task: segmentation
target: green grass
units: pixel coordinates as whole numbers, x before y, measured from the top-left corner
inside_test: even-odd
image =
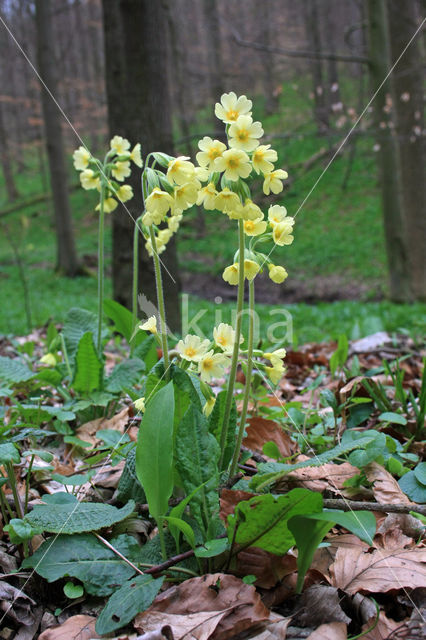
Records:
[[[326,139],[317,137],[311,120],[308,88],[288,83],[283,88],[279,112],[263,120],[265,133],[274,137],[293,131],[304,137],[274,138],[270,141],[279,154],[279,165],[287,169],[294,180],[284,193],[264,200],[259,180],[255,199],[266,208],[273,203],[286,205],[290,215],[296,215],[295,242],[289,247],[275,248],[271,256],[276,263],[285,265],[291,277],[315,289],[318,283],[332,279],[346,288],[363,286],[365,300],[379,298],[386,289],[386,267],[382,221],[372,140],[366,136],[358,140],[355,158],[346,191],[341,188],[348,166],[348,155],[339,156],[314,187],[323,170],[323,162],[304,174],[297,166],[329,143]],[[61,323],[70,307],[75,306],[96,310],[96,285],[95,268],[92,277],[65,279],[54,273],[55,243],[51,204],[47,202],[28,207],[3,219],[18,245],[26,270],[34,325],[40,325],[52,318]],[[312,306],[300,304],[287,306],[293,317],[293,333],[297,341],[329,339],[343,332],[355,337],[381,329],[395,331],[404,328],[418,335],[424,325],[425,305],[401,306],[384,302],[376,303],[341,302]],[[178,248],[181,267],[191,273],[203,272],[218,276],[232,260],[237,244],[235,223],[219,212],[203,212],[206,228],[204,237],[199,237],[195,211],[188,211],[178,237]],[[3,303],[0,310],[0,332],[20,334],[27,331],[22,290],[12,250],[5,236],[0,234],[0,280]],[[94,212],[95,194],[78,189],[71,192],[71,201],[78,254],[95,260],[97,247],[97,216]],[[29,152],[26,156],[27,169],[16,174],[17,185],[22,197],[43,192],[45,188],[39,175],[37,155]],[[204,306],[210,310],[201,323],[205,331],[212,325],[211,315],[217,309],[217,305],[191,298],[190,308],[196,310]],[[201,134],[207,128],[205,109],[192,127]],[[111,261],[111,233],[107,222],[106,245],[107,272]],[[262,324],[268,322],[271,307],[259,305]],[[262,119],[262,100],[255,101],[255,117]],[[2,180],[0,175],[0,209],[6,205]],[[353,84],[346,83],[348,104],[352,104]],[[72,182],[78,181],[70,157],[70,174]],[[111,281],[107,277],[106,296],[111,295]],[[222,304],[221,308],[224,314],[230,305]],[[313,190],[303,207],[303,200]]]

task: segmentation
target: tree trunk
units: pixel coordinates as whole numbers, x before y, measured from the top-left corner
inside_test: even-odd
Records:
[[[393,74],[394,96],[394,106],[396,122],[396,130],[400,157],[403,212],[408,251],[408,265],[413,299],[426,301],[426,183],[424,177],[424,170],[426,154],[424,135],[423,80],[422,54],[420,44],[421,35],[419,33],[404,53]],[[414,0],[403,2],[396,0],[390,0],[388,6],[392,62],[396,61],[412,37],[421,21]]]
[[[42,85],[41,90],[43,115],[53,201],[57,244],[57,255],[56,268],[65,275],[71,277],[75,276],[79,270],[72,225],[70,204],[68,194],[67,178],[61,122],[62,116],[48,91]],[[51,19],[51,9],[50,0],[36,0],[36,18],[38,63],[40,76],[52,95],[57,96],[57,83]]]
[[[333,104],[338,104],[341,100],[340,93],[338,67],[338,62],[331,58],[327,62],[327,85],[328,108],[330,109]],[[332,21],[334,0],[328,0],[324,8],[324,31],[325,41],[327,44],[327,48],[330,53],[335,54],[336,52],[335,39],[336,28]]]
[[[15,183],[13,172],[12,160],[9,147],[8,138],[4,125],[3,110],[3,105],[0,101],[0,155],[6,190],[9,201],[14,201],[19,197],[19,193]]]
[[[216,0],[203,0],[203,9],[205,25],[205,32],[206,46],[209,64],[209,78],[211,97],[214,102],[219,101],[223,92],[222,53],[220,27],[217,4]]]
[[[402,208],[401,176],[397,145],[389,106],[391,102],[391,85],[388,78],[373,101],[374,120],[379,148],[377,155],[379,164],[386,249],[389,269],[389,286],[391,299],[398,302],[403,302],[411,299],[407,249]],[[387,18],[387,8],[384,0],[368,0],[367,5],[371,91],[375,92],[388,74],[390,67],[390,48]]]
[[[323,132],[329,129],[329,117],[324,84],[323,62],[319,57],[310,62],[313,82],[314,104],[314,116],[317,123],[319,132]],[[309,49],[316,52],[321,52],[321,45],[318,13],[316,0],[306,0],[305,9],[305,17],[306,33]]]
[[[103,0],[105,53],[106,65],[106,86],[108,110],[108,123],[111,136],[117,134],[128,138],[132,143],[141,142],[144,157],[153,150],[173,153],[171,117],[167,78],[166,44],[164,38],[166,16],[161,2],[152,3],[148,0]],[[121,206],[113,215],[113,286],[114,298],[127,307],[131,307],[132,293],[132,263],[134,222],[142,212],[140,173],[134,166],[132,176],[128,182],[133,186],[135,197],[126,204],[131,216]],[[166,300],[168,325],[175,330],[180,330],[180,287],[175,242],[170,242],[161,257],[169,273],[163,269],[163,281]],[[139,273],[139,291],[153,304],[157,305],[153,265],[145,250],[141,238]]]
[[[265,110],[268,115],[272,114],[277,110],[278,104],[277,96],[275,93],[274,64],[274,54],[265,51],[260,53],[260,60],[263,70],[262,76],[265,95]],[[260,2],[255,2],[254,9],[255,13],[255,17],[260,34],[259,41],[269,47],[273,46],[271,30],[271,22],[273,14],[271,11],[270,0],[263,0]]]

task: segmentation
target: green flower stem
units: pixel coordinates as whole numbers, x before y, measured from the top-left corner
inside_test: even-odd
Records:
[[[163,525],[163,518],[159,518],[157,522],[158,531],[159,535],[161,551],[162,555],[163,561],[167,561],[167,555]]]
[[[105,180],[104,173],[101,173],[100,202],[99,220],[98,239],[98,319],[97,342],[97,348],[100,354],[101,348],[102,319],[103,311],[104,279],[104,222],[105,214],[104,210],[105,190]]]
[[[226,445],[232,404],[235,381],[237,369],[240,343],[244,294],[244,266],[245,244],[243,220],[239,220],[239,275],[237,301],[237,311],[235,331],[235,339],[231,363],[231,367],[228,384],[226,401],[221,431],[220,445],[221,453],[219,463],[219,469],[222,470],[223,459]]]
[[[21,500],[18,491],[15,478],[13,466],[11,462],[7,462],[5,466],[7,472],[9,484],[11,488],[13,497],[14,499],[16,512],[19,518],[23,518],[25,516]]]
[[[232,460],[230,471],[230,476],[232,477],[236,474],[240,450],[244,434],[250,393],[253,365],[254,324],[255,300],[255,294],[254,279],[249,281],[249,327],[248,340],[247,363],[247,368],[243,403],[237,440]]]
[[[137,320],[137,309],[138,281],[138,274],[139,252],[139,227],[140,217],[135,222],[134,228],[133,249],[133,276],[132,299],[132,328],[134,331],[136,326]]]
[[[152,246],[154,266],[156,285],[157,297],[157,301],[160,318],[160,332],[162,344],[165,372],[165,378],[167,382],[169,379],[169,368],[170,364],[167,340],[167,330],[165,310],[164,297],[160,264],[156,242],[155,232],[151,224],[150,229],[150,237]]]

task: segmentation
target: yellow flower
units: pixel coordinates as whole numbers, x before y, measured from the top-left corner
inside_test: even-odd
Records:
[[[193,205],[197,202],[198,195],[201,185],[198,180],[194,180],[183,184],[175,188],[174,197],[174,206],[181,210],[185,210]]]
[[[122,185],[116,190],[115,195],[121,202],[125,202],[129,200],[133,197],[133,190],[131,186],[129,185]]]
[[[215,113],[216,117],[226,123],[232,123],[236,121],[240,115],[248,114],[251,112],[252,104],[251,100],[247,99],[245,95],[243,95],[237,98],[236,94],[233,92],[221,95],[221,102],[215,104]]]
[[[265,232],[267,226],[267,222],[260,220],[245,220],[243,224],[244,224],[244,231],[247,236],[257,236]]]
[[[277,384],[281,379],[285,371],[283,364],[281,360],[277,361],[272,367],[266,366],[265,369],[269,377],[273,384]]]
[[[237,149],[229,149],[223,153],[223,155],[215,160],[214,167],[216,171],[224,171],[225,178],[232,181],[236,181],[239,178],[247,178],[250,174],[252,169],[248,155],[244,151]]]
[[[269,276],[273,282],[278,283],[282,283],[288,276],[288,274],[285,268],[281,266],[278,266],[271,264],[268,265],[269,271]]]
[[[210,171],[213,170],[213,164],[216,158],[220,157],[226,149],[226,145],[218,140],[212,140],[212,137],[206,136],[201,140],[199,141],[198,145],[201,151],[196,154],[197,161],[201,167],[207,167]]]
[[[126,139],[120,136],[116,135],[110,141],[110,149],[116,151],[117,155],[125,155],[129,152],[130,146],[130,142]]]
[[[74,151],[73,156],[74,165],[75,169],[81,171],[87,169],[91,155],[89,151],[85,147],[81,146],[76,150]]]
[[[158,232],[157,241],[157,246],[165,246],[169,241],[173,235],[173,231],[169,228],[165,229],[163,229]]]
[[[143,324],[139,325],[139,329],[151,332],[151,333],[156,334],[157,332],[157,319],[155,316],[151,316]]]
[[[199,191],[197,201],[197,205],[203,205],[206,210],[214,210],[216,207],[216,200],[218,193],[215,187],[214,183],[209,183]]]
[[[130,165],[130,161],[119,161],[114,164],[111,172],[113,176],[116,180],[121,181],[130,176],[131,172]]]
[[[145,205],[147,211],[155,224],[160,224],[169,209],[173,206],[174,202],[173,198],[170,194],[155,187],[147,199]],[[144,224],[149,224],[148,222],[144,222]]]
[[[142,168],[143,164],[141,154],[141,144],[137,143],[130,154],[130,159],[140,168]]]
[[[216,399],[213,395],[207,399],[207,400],[203,407],[203,412],[206,417],[209,417],[215,405]]]
[[[244,206],[241,210],[241,217],[245,220],[255,220],[263,218],[263,214],[259,206],[254,203],[251,199],[247,198],[245,201]]]
[[[54,367],[57,363],[55,355],[51,353],[48,353],[41,357],[40,362],[40,363],[45,364],[50,367]]]
[[[242,115],[238,117],[237,121],[230,125],[228,133],[230,137],[229,146],[233,148],[240,149],[247,152],[253,151],[259,144],[258,138],[262,136],[264,132],[260,122],[253,122],[253,121],[250,115]]]
[[[239,196],[226,187],[222,191],[217,194],[215,201],[215,208],[224,213],[228,214],[241,208],[241,202]]]
[[[106,197],[104,200],[104,212],[106,213],[110,213],[115,210],[118,205],[118,202],[112,197]],[[100,204],[98,204],[95,208],[96,211],[100,211]]]
[[[177,215],[166,219],[168,220],[167,221],[168,227],[174,234],[178,230],[183,216],[181,215]]]
[[[254,278],[258,273],[260,269],[259,265],[256,262],[249,259],[245,259],[244,262],[244,276],[249,280],[253,280]]]
[[[137,411],[141,412],[142,414],[145,410],[145,398],[143,397],[140,398],[134,401],[134,405]]]
[[[279,348],[281,349],[278,349],[273,352],[267,352],[263,354],[265,358],[269,359],[271,362],[273,366],[281,367],[282,365],[282,360],[285,358],[286,354],[286,350],[283,348]]]
[[[210,350],[199,360],[198,369],[201,379],[206,382],[210,382],[214,378],[222,377],[225,368],[229,363],[229,359],[224,354],[220,353],[214,354],[213,350]]]
[[[180,340],[176,346],[176,350],[180,353],[181,357],[186,360],[192,362],[199,362],[206,352],[211,342],[207,339],[201,340],[199,336],[193,335],[187,335],[184,340]]]
[[[167,174],[167,178],[171,183],[173,182],[178,185],[181,185],[190,181],[194,178],[195,172],[195,168],[192,162],[190,162],[188,157],[184,156],[179,156],[169,162],[168,167]]]
[[[269,207],[268,212],[268,219],[272,226],[281,222],[287,217],[287,211],[285,207],[280,205],[274,205]],[[293,222],[293,218],[287,218],[287,220]]]
[[[206,168],[202,167],[195,167],[195,178],[196,178],[201,182],[206,182],[209,178],[209,172]]]
[[[213,337],[216,345],[222,349],[222,351],[228,354],[232,353],[234,347],[235,339],[235,331],[231,325],[224,323],[220,323],[218,327],[213,329]],[[244,339],[242,335],[240,338],[240,345]]]
[[[82,186],[84,190],[96,189],[100,188],[100,181],[99,177],[97,173],[90,169],[84,169],[80,174],[80,181]]]
[[[223,279],[227,282],[232,285],[237,285],[239,280],[239,265],[238,263],[234,263],[234,264],[227,267],[225,269],[222,275]]]
[[[273,163],[277,161],[278,158],[277,153],[274,149],[270,149],[271,145],[261,145],[255,149],[252,158],[252,162],[254,170],[259,174],[261,172],[264,174],[272,172],[274,167]]]
[[[293,230],[293,226],[291,222],[284,220],[274,226],[273,233],[273,239],[276,244],[280,246],[289,245],[293,242],[294,238],[292,234]]]
[[[263,191],[265,195],[269,195],[271,191],[274,195],[279,193],[283,190],[283,186],[282,181],[288,177],[288,173],[282,169],[278,169],[264,175]]]

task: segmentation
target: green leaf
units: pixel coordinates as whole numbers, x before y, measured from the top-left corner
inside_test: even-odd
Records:
[[[426,485],[420,482],[417,478],[414,471],[408,471],[398,482],[398,483],[403,492],[408,496],[410,500],[419,504],[426,503]]]
[[[64,338],[68,356],[72,361],[80,341],[85,333],[90,332],[94,335],[96,335],[97,329],[97,315],[84,309],[76,308],[71,308],[67,314],[62,332]]]
[[[304,515],[292,517],[288,522],[288,526],[295,540],[298,551],[297,561],[298,573],[297,578],[296,593],[301,593],[303,587],[305,575],[311,564],[315,552],[321,542],[328,531],[332,528],[333,524],[328,521],[308,521]]]
[[[195,547],[195,535],[193,530],[191,526],[184,520],[180,518],[168,516],[163,518],[169,523],[170,532],[174,539],[178,551],[179,547],[179,532],[181,532],[184,536],[189,545],[193,548]]]
[[[148,403],[140,425],[136,450],[136,474],[145,492],[151,515],[157,520],[168,512],[168,502],[173,490],[173,431],[174,409],[174,396],[173,383],[170,382],[156,393]]]
[[[426,485],[426,462],[421,462],[415,467],[414,472],[415,475],[417,480],[422,484]]]
[[[15,383],[24,382],[30,379],[35,375],[28,367],[25,363],[19,360],[6,357],[0,356],[0,381]]]
[[[221,538],[219,539],[209,540],[204,543],[202,547],[197,547],[194,552],[196,557],[209,558],[217,556],[223,553],[228,550],[230,546],[227,538]]]
[[[259,464],[258,466],[260,473],[251,480],[250,485],[251,489],[259,490],[269,485],[273,484],[286,475],[299,468],[312,467],[320,466],[355,449],[361,448],[366,446],[376,438],[378,432],[373,432],[367,436],[345,442],[331,449],[308,460],[294,464],[275,463],[277,462]]]
[[[24,559],[23,568],[33,568],[50,583],[67,576],[76,578],[83,583],[87,592],[92,595],[107,596],[114,592],[116,588],[135,574],[134,569],[92,535],[86,534],[64,535],[55,536],[45,541],[30,558]],[[140,550],[138,545],[133,537],[123,534],[112,540],[111,544],[123,555],[128,558],[136,558]]]
[[[221,435],[227,395],[227,391],[222,391],[216,396],[216,401],[208,422],[209,430],[215,437],[219,444],[221,440]],[[227,441],[225,444],[225,451],[223,461],[223,469],[221,470],[227,469],[232,457],[235,445],[235,438],[237,423],[237,412],[235,399],[232,399],[231,411],[229,421],[229,426],[227,436]]]
[[[107,504],[95,503],[86,503],[80,502],[72,504],[57,504],[35,505],[33,510],[25,516],[25,521],[32,525],[40,528],[47,532],[66,534],[71,534],[98,530],[112,525],[123,520],[131,514],[135,506],[134,502],[131,501],[120,509]]]
[[[206,531],[212,516],[219,512],[219,503],[217,489],[219,483],[218,462],[220,454],[220,448],[214,436],[209,432],[206,417],[192,404],[178,427],[176,439],[176,466],[186,493],[191,494],[198,487],[202,487],[195,493],[190,505],[191,512],[202,530]]]
[[[95,628],[97,633],[101,635],[112,632],[126,625],[139,613],[147,609],[151,604],[163,584],[164,578],[153,579],[150,575],[139,575],[129,581],[116,591],[109,600],[105,608],[101,612],[96,622]]]
[[[333,525],[338,524],[346,529],[368,544],[372,546],[374,536],[376,532],[376,520],[372,512],[364,511],[358,511],[346,512],[338,510],[330,510],[324,509],[321,513],[309,514],[305,516],[308,520],[315,520],[329,522]],[[309,530],[310,525],[308,522],[307,526]]]
[[[14,444],[10,443],[6,443],[4,444],[0,444],[0,464],[12,463],[13,464],[19,464],[20,460],[20,455],[18,450]]]
[[[87,331],[82,337],[78,345],[75,362],[75,373],[72,386],[76,391],[86,394],[101,388],[103,365],[99,359],[98,354],[93,341],[93,334]]]
[[[8,533],[11,543],[17,545],[27,540],[29,540],[35,535],[41,533],[39,529],[33,527],[23,520],[22,519],[12,518],[9,522],[9,524],[4,526],[4,530]]]
[[[336,373],[337,369],[342,367],[345,363],[347,359],[348,353],[348,339],[345,334],[341,334],[338,338],[338,346],[336,350],[331,357],[329,362],[330,370],[333,376]]]
[[[405,426],[407,422],[406,418],[400,414],[392,412],[385,412],[381,414],[380,413],[379,419],[384,422],[388,422]]]
[[[133,355],[140,359],[144,362],[146,366],[146,370],[150,371],[158,361],[157,346],[156,340],[154,335],[150,335],[134,348]]]
[[[75,474],[70,476],[66,476],[59,474],[53,473],[51,477],[53,480],[67,486],[81,486],[90,480],[90,479],[95,472],[93,471],[86,474]]]
[[[43,450],[39,450],[31,449],[32,450],[27,450],[22,453],[22,457],[32,457],[33,455],[38,457],[42,460],[49,463],[53,460],[53,454],[47,451]]]
[[[108,391],[114,393],[120,392],[129,387],[132,387],[140,381],[141,375],[145,370],[144,362],[139,359],[133,358],[124,361],[115,366],[111,374],[106,381],[105,388]]]
[[[160,166],[167,168],[170,162],[175,159],[173,157],[161,152],[153,152],[152,155]]]
[[[75,584],[72,582],[68,582],[63,586],[64,593],[69,599],[73,599],[80,598],[84,593],[84,589],[81,585]]]
[[[131,339],[133,331],[133,317],[130,311],[118,302],[107,298],[104,302],[103,307],[105,315],[113,322],[114,330],[122,335],[126,340],[129,343]]]
[[[244,547],[252,546],[260,548],[276,555],[283,555],[294,545],[294,538],[288,527],[288,520],[294,515],[319,512],[322,508],[322,495],[305,489],[297,488],[277,498],[270,494],[253,497],[249,500],[240,502],[237,506],[234,514],[228,517],[228,539]]]

